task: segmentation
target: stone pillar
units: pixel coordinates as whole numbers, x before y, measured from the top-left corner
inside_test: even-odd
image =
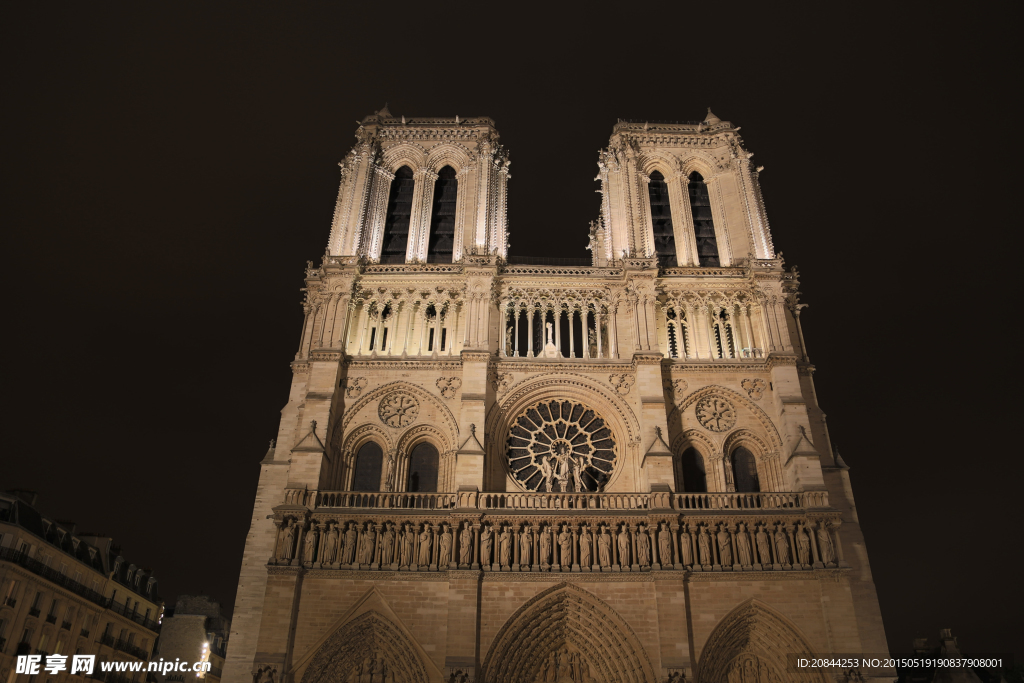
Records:
[[[578,532],[576,527],[572,527],[572,564],[571,571],[576,572],[580,572],[581,568],[579,564],[578,549]]]
[[[528,325],[527,357],[531,358],[535,357],[535,351],[533,347],[533,341],[534,337],[533,328],[533,323],[535,315],[535,309],[531,306],[528,310],[527,327]]]
[[[681,569],[682,567],[680,557],[678,535],[680,529],[679,524],[672,522],[669,526],[671,532],[673,544],[673,563],[671,566],[676,569]]]
[[[613,304],[609,313],[609,320],[608,324],[609,330],[609,342],[610,346],[609,353],[609,358],[614,359],[618,358],[617,329],[617,304]]]
[[[737,550],[737,546],[735,534],[739,532],[740,526],[726,525],[726,529],[729,534],[733,561],[732,569],[735,571],[740,571],[741,566]]]
[[[567,312],[568,313],[569,329],[569,358],[575,358],[574,334],[575,320],[575,310],[570,307]]]
[[[824,564],[821,560],[819,556],[818,542],[813,525],[806,522],[804,524],[804,531],[808,536],[811,548],[813,559],[813,567],[816,569],[824,568]]]
[[[517,305],[514,309],[514,335],[513,340],[514,356],[519,357],[520,353],[519,329],[521,310]]]
[[[835,520],[829,523],[834,535],[834,546],[837,563],[840,568],[845,568],[851,566],[845,560],[840,532],[841,520]]]
[[[595,310],[595,327],[597,347],[597,357],[603,359],[602,342],[601,316],[599,306]]]
[[[540,533],[540,525],[532,525],[531,528],[533,532],[534,547],[533,554],[533,563],[531,571],[538,572],[541,570],[541,564],[539,551]]]
[[[480,523],[473,525],[474,538],[473,559],[472,569],[476,570],[480,568]]]

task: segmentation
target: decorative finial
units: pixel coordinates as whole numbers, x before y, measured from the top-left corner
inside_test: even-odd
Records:
[[[316,420],[312,420],[311,419],[310,424],[311,431],[315,433],[316,428],[317,424]]]
[[[662,431],[660,427],[661,426],[655,426],[655,430],[657,438],[661,439],[662,437]]]
[[[475,433],[476,429],[475,424],[471,423],[470,426],[470,431],[472,436],[475,436]]]
[[[406,120],[403,114],[401,117],[401,122],[403,125],[406,124]]]
[[[271,439],[269,444],[269,448],[273,450],[276,446],[276,441],[275,439]]]
[[[456,115],[455,119],[455,123],[458,124],[460,123],[460,120],[458,115]]]

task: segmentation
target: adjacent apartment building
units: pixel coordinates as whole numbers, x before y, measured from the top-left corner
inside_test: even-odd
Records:
[[[124,558],[111,538],[98,534],[78,533],[75,524],[50,519],[37,509],[35,493],[15,491],[0,493],[0,682],[13,683],[17,677],[15,664],[17,655],[69,655],[80,654],[96,654],[96,661],[150,661],[156,643],[163,606],[157,590],[157,581],[151,570],[141,568]],[[97,663],[95,676],[112,683],[146,679],[144,671],[131,674],[101,674]],[[80,674],[72,676],[68,670],[38,678],[56,683],[67,680],[83,680]]]

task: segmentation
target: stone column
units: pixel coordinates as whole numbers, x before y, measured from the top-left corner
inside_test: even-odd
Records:
[[[647,533],[649,537],[649,544],[651,551],[651,558],[650,556],[652,570],[660,570],[661,568],[659,553],[659,535],[661,531],[660,523],[659,523],[652,529],[650,524],[647,525]]]
[[[519,335],[519,330],[521,310],[518,305],[514,309],[514,336],[513,340],[514,356],[519,358],[520,354],[519,344],[520,346]]]
[[[296,355],[296,359],[300,359],[305,357],[304,353],[306,336],[310,325],[310,314],[312,310],[311,306],[307,304],[303,304],[302,307],[304,315],[304,320],[302,330],[300,337],[300,345]]]
[[[719,552],[717,537],[713,530],[713,528],[709,523],[708,527],[709,543],[711,547],[713,564],[712,567],[712,571],[721,571],[722,569]]]
[[[358,326],[359,330],[359,339],[358,344],[353,355],[360,355],[363,353],[364,343],[366,335],[366,330],[369,324],[369,313],[368,309],[372,303],[364,301],[359,316],[359,322]]]
[[[268,564],[275,565],[277,564],[280,557],[281,535],[282,533],[283,521],[274,517],[273,523],[276,528],[275,542],[272,557],[268,559]]]
[[[332,331],[332,339],[330,344],[332,348],[341,348],[343,352],[346,350],[346,338],[351,315],[355,307],[353,302],[348,294],[343,294],[335,310],[335,321]]]
[[[333,329],[339,297],[338,293],[334,293],[330,297],[326,305],[323,325],[321,327],[318,343],[319,347],[324,348],[326,339],[326,346],[330,346],[333,333]]]
[[[599,306],[595,308],[595,325],[597,353],[597,358],[603,358],[602,341],[601,316]]]
[[[794,526],[790,524],[785,526],[785,528],[789,542],[790,555],[793,556],[793,561],[792,565],[795,567],[799,562],[797,557],[794,535],[793,536]]]
[[[609,342],[610,346],[608,358],[614,359],[618,358],[617,331],[617,304],[613,304],[609,312],[609,320],[608,324],[609,330]]]
[[[512,571],[520,571],[520,536],[521,534],[518,527],[513,527],[512,543],[514,544],[513,553],[513,562]]]
[[[559,356],[561,356],[561,328],[560,323],[562,315],[562,311],[560,306],[553,309],[554,313],[554,322],[555,344],[558,350]]]
[[[631,565],[631,571],[640,571],[637,553],[637,525],[629,525],[628,528],[630,535],[632,555],[633,561]]]
[[[834,535],[834,542],[833,542],[837,563],[839,567],[843,568],[851,566],[845,560],[840,533],[841,520],[835,520],[828,523]]]
[[[805,521],[804,526],[804,531],[808,536],[810,543],[813,559],[813,567],[816,569],[824,568],[824,563],[820,560],[819,553],[817,536],[813,526]]]
[[[730,543],[732,551],[733,562],[732,569],[735,571],[741,571],[741,566],[738,554],[735,534],[740,533],[739,528],[741,527],[730,524],[725,527],[730,537]]]
[[[616,572],[621,571],[618,555],[618,544],[617,540],[619,531],[618,530],[618,524],[610,534],[610,543],[612,552],[611,555],[611,571]]]
[[[535,312],[532,306],[528,309],[527,328],[528,333],[527,348],[527,357],[531,358],[535,357],[535,351],[533,347],[533,341],[534,337],[533,328],[533,323]]]
[[[292,559],[290,564],[294,566],[301,566],[302,563],[301,554],[304,550],[304,536],[306,529],[306,524],[299,522],[295,525],[298,527],[298,533]]]
[[[533,563],[531,571],[538,572],[541,570],[541,565],[539,552],[540,530],[540,525],[532,525],[531,528],[533,532],[534,547],[533,554]]]
[[[473,569],[480,569],[480,523],[473,525],[474,536],[473,563],[471,567]]]
[[[569,329],[569,358],[575,358],[574,333],[575,311],[570,307],[567,312],[568,313]]]
[[[378,524],[373,525],[375,532],[374,547],[371,559],[370,570],[378,570],[380,566],[380,555],[382,551],[382,545],[381,540],[385,528],[383,524],[378,523]]]

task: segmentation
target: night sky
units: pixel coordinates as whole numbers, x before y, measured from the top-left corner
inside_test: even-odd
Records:
[[[617,119],[701,120],[708,108],[738,126],[758,166],[776,248],[801,272],[806,335],[820,402],[851,474],[892,652],[909,652],[912,638],[950,627],[967,653],[1011,652],[1022,658],[1020,447],[1010,438],[1021,379],[1009,368],[1019,341],[1016,303],[1020,218],[1007,204],[1019,162],[1009,143],[1019,137],[1009,99],[1018,76],[1009,19],[992,8],[847,4],[763,5],[756,13],[725,3],[627,3],[614,12],[595,5],[443,4],[347,4],[11,3],[4,6],[3,262],[7,391],[0,487],[36,489],[42,513],[115,538],[129,561],[154,569],[168,604],[179,593],[208,593],[231,608],[262,456],[277,429],[301,328],[300,291],[305,261],[323,255],[337,192],[338,162],[352,146],[356,121],[387,104],[394,115],[493,117],[513,161],[508,198],[512,254],[586,256],[587,224],[598,215],[596,160]]]

